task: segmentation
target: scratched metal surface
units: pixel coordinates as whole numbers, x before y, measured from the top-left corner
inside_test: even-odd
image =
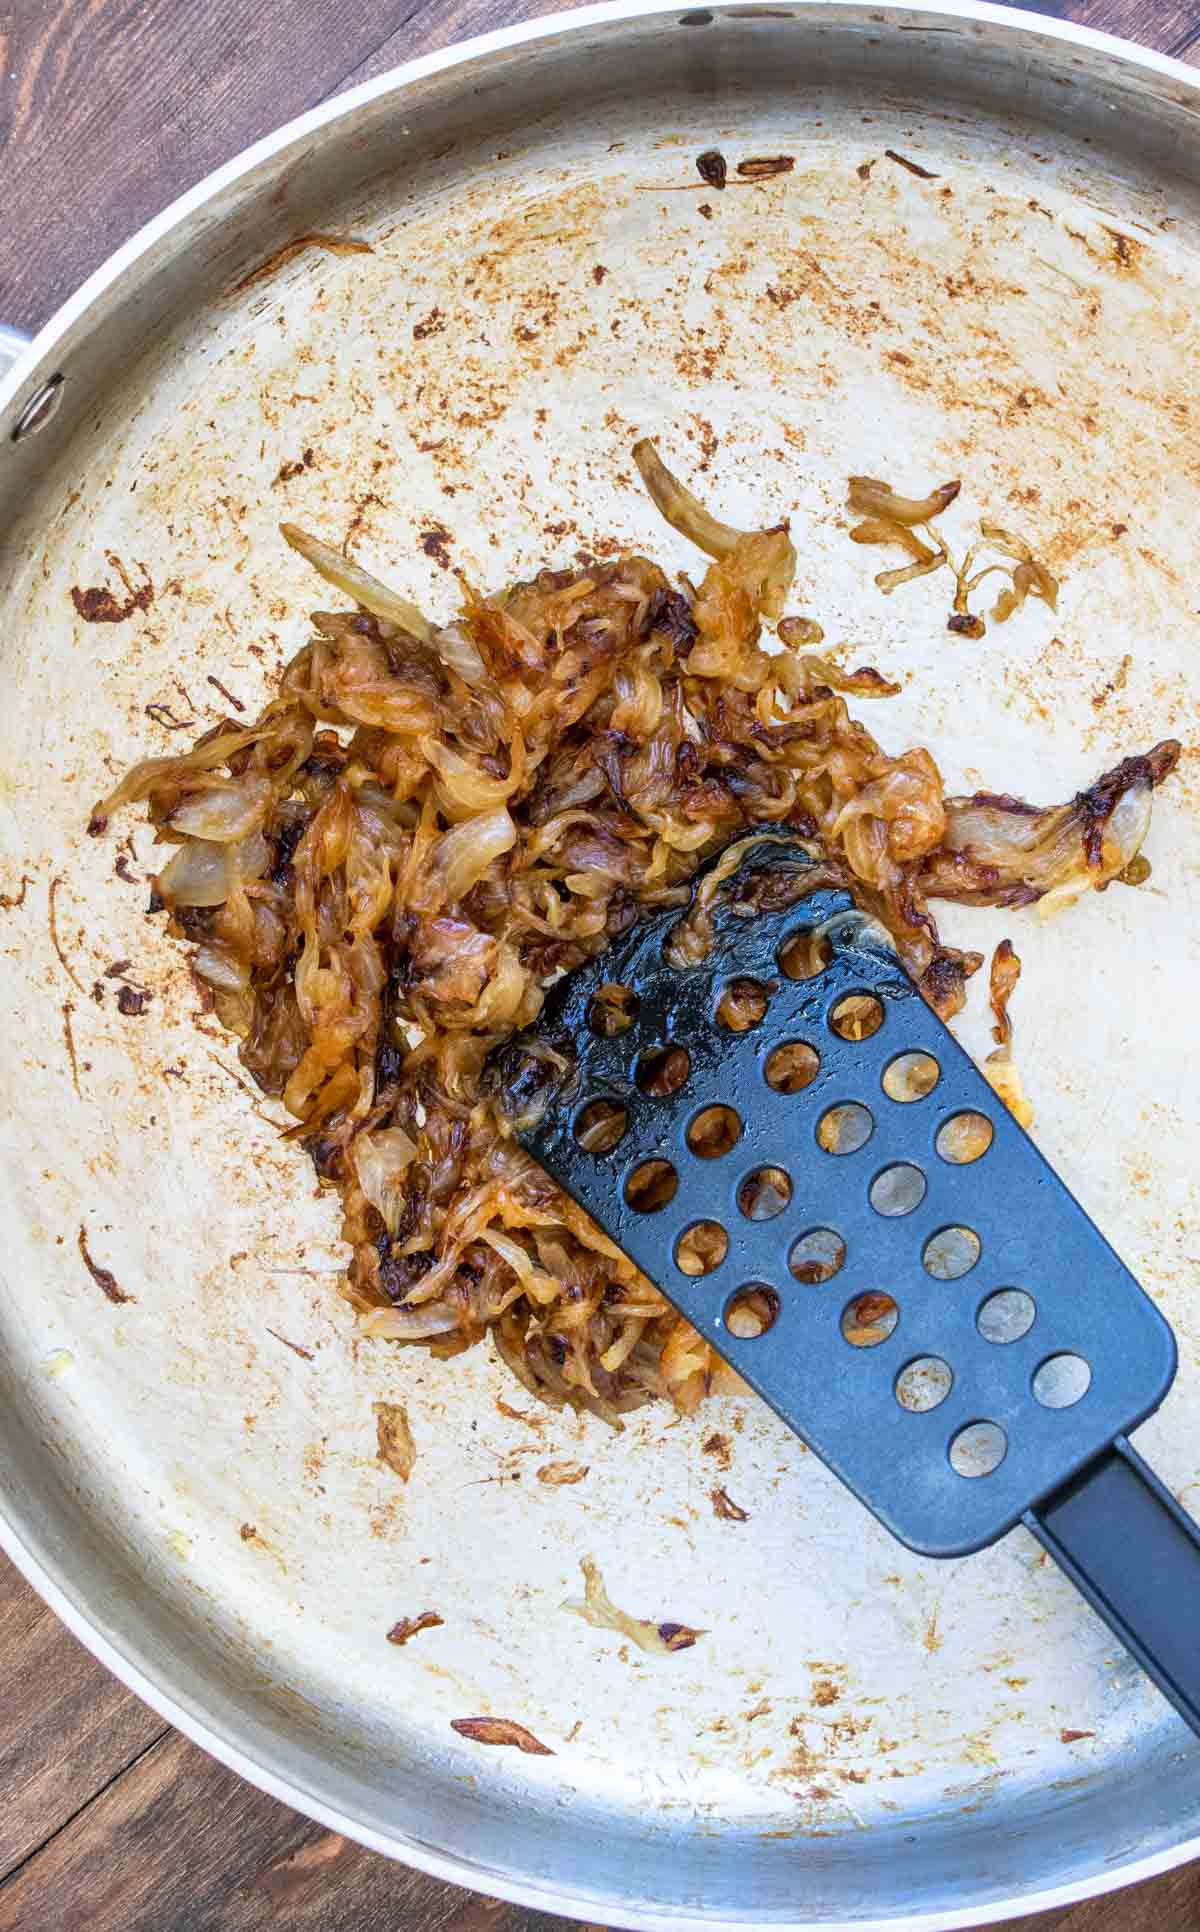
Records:
[[[222,186],[64,330],[51,362],[71,378],[53,431],[0,454],[5,705],[0,731],[0,1013],[4,1514],[9,1538],[142,1684],[239,1768],[361,1837],[467,1883],[617,1922],[962,1923],[1157,1857],[1200,1832],[1200,1753],[1023,1532],[965,1563],[937,1564],[904,1553],[754,1400],[712,1402],[691,1422],[645,1410],[618,1439],[598,1422],[539,1414],[482,1349],[446,1367],[356,1337],[337,1290],[337,1218],[199,1005],[179,954],[145,916],[148,838],[132,817],[99,842],[83,836],[88,807],[128,760],[173,744],[146,704],[207,723],[226,708],[214,676],[252,710],[323,596],[275,535],[284,515],[339,541],[443,617],[456,590],[419,544],[436,527],[455,568],[490,586],[604,538],[695,568],[635,488],[629,443],[647,431],[732,521],[790,515],[801,559],[797,604],[904,688],[867,718],[886,746],[930,745],[950,784],[1057,797],[1170,732],[1190,748],[1155,810],[1150,884],[1097,897],[1060,918],[947,911],[947,937],[988,948],[1007,932],[1026,964],[1014,1016],[1040,1144],[1178,1329],[1179,1384],[1141,1440],[1184,1501],[1200,1501],[1194,1077],[1197,871],[1194,526],[1200,242],[1188,84],[990,14],[881,16],[850,6],[732,10],[706,27],[660,17],[582,26],[369,96]],[[1057,618],[1037,603],[980,644],[948,636],[938,577],[881,598],[846,530],[844,478],[858,470],[914,485],[963,477],[945,532],[958,550],[985,515],[1024,531],[1064,584]],[[561,1611],[590,1553],[622,1607],[705,1628],[692,1650],[652,1659]],[[693,156],[714,144],[737,158],[788,153],[792,173],[718,194],[698,187]],[[376,1461],[373,1401],[407,1403],[419,1459],[407,1486]],[[451,1719],[485,1712],[521,1721],[556,1755],[491,1752],[454,1736]],[[312,229],[366,239],[370,255],[306,249],[238,288],[276,246]],[[88,622],[70,592],[124,587],[147,588],[122,622]],[[122,1017],[104,967],[127,958],[153,997],[143,1017]],[[425,1608],[445,1622],[398,1650],[383,1633]],[[129,1300],[108,1301],[82,1262],[79,1232]],[[566,1458],[589,1466],[579,1485],[545,1487],[536,1468]],[[959,1037],[988,1045],[978,985]],[[744,1525],[716,1517],[718,1485],[750,1516]]]

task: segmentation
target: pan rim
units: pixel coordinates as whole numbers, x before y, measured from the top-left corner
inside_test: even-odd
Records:
[[[599,4],[570,9],[472,38],[400,65],[385,74],[336,95],[259,140],[177,197],[110,255],[35,333],[25,354],[0,380],[0,414],[43,366],[58,343],[104,293],[115,286],[158,242],[219,194],[292,145],[351,112],[420,82],[481,58],[598,27],[665,17],[678,12],[680,0],[600,0]],[[1000,28],[1028,39],[1040,39],[1089,50],[1131,67],[1169,79],[1200,98],[1200,72],[1180,61],[1114,35],[985,0],[906,0],[895,12]],[[861,6],[861,0],[795,0],[798,8],[850,13]],[[743,0],[711,0],[704,12],[738,14]]]
[[[568,1892],[549,1882],[478,1865],[399,1831],[380,1832],[270,1765],[269,1754],[249,1749],[222,1723],[174,1687],[170,1671],[145,1661],[146,1646],[108,1619],[102,1620],[74,1588],[69,1567],[16,1518],[0,1477],[0,1549],[84,1647],[164,1720],[245,1781],[329,1829],[446,1883],[460,1885],[525,1907],[616,1927],[634,1923],[643,1932],[744,1932],[758,1921],[648,1906],[627,1907],[612,1898]],[[683,0],[604,0],[599,4],[563,11],[473,38],[409,61],[294,118],[200,180],[140,228],[83,282],[36,333],[24,354],[0,380],[0,414],[54,367],[55,349],[103,295],[114,289],[178,226],[273,157],[363,107],[477,60],[606,26],[620,26],[678,14]],[[1086,1901],[1168,1872],[1200,1856],[1200,1832],[1166,1849],[1051,1887],[982,1904],[868,1919],[772,1920],[779,1932],[957,1932]],[[892,14],[995,27],[1029,40],[1088,50],[1122,66],[1167,79],[1200,101],[1200,73],[1178,60],[1107,33],[981,0],[905,0]],[[797,13],[861,11],[862,0],[796,0]],[[737,14],[741,0],[705,0],[705,12]]]
[[[442,1853],[424,1841],[373,1829],[291,1777],[283,1776],[163,1682],[162,1676],[137,1660],[137,1645],[117,1641],[101,1630],[71,1592],[62,1566],[34,1548],[14,1525],[0,1492],[0,1547],[55,1614],[95,1658],[162,1718],[210,1756],[272,1798],[342,1836],[439,1880],[531,1909],[616,1928],[636,1926],[636,1932],[740,1932],[764,1922],[638,1906],[635,1921],[628,1908],[609,1898],[564,1891],[542,1881],[472,1864],[459,1855]],[[1190,1838],[1173,1847],[1080,1880],[980,1905],[870,1919],[771,1920],[772,1932],[962,1932],[1079,1903],[1161,1876],[1200,1854],[1200,1839]]]

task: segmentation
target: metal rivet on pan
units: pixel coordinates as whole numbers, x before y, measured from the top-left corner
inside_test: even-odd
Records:
[[[19,442],[43,429],[56,412],[61,400],[66,378],[59,373],[50,378],[36,390],[27,402],[19,415],[11,433],[11,441]]]

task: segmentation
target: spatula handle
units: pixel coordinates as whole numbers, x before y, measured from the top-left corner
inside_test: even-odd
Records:
[[[1200,1734],[1200,1530],[1126,1439],[1120,1437],[1103,1454],[1026,1517],[1024,1521],[1194,1731]]]

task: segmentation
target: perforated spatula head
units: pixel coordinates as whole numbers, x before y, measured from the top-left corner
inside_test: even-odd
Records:
[[[917,990],[880,929],[842,891],[808,889],[813,863],[802,846],[779,836],[748,839],[732,871],[680,933],[678,909],[654,916],[552,989],[538,1024],[506,1047],[497,1071],[522,1144],[902,1542],[930,1556],[962,1555],[995,1541],[1157,1407],[1172,1381],[1177,1353],[1167,1323]],[[691,965],[697,924],[711,929],[706,954]]]

